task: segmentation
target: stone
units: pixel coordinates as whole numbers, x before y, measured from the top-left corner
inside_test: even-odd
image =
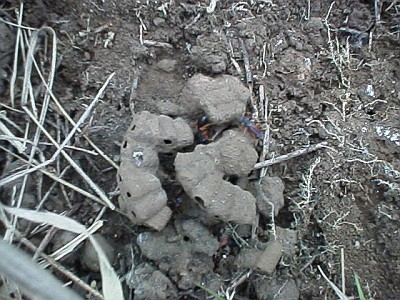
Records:
[[[258,194],[255,189],[251,191],[255,196],[257,200],[257,206],[261,214],[267,217],[271,217],[272,209],[274,210],[274,216],[278,215],[280,210],[284,205],[284,196],[283,198],[284,185],[282,181],[279,177],[264,177],[261,183],[261,187],[263,192],[265,196],[265,199]],[[273,209],[272,207],[270,203],[274,204],[273,205]]]
[[[191,53],[192,63],[200,70],[205,73],[218,74],[225,73],[228,65],[228,54],[229,45],[226,37],[223,33],[212,32],[198,35],[196,39],[196,44],[191,49]]]
[[[97,253],[89,239],[87,239],[84,246],[81,257],[81,261],[84,266],[90,270],[94,272],[99,272],[100,268],[99,261]],[[93,236],[103,251],[109,262],[112,264],[116,256],[115,250],[113,246],[106,238],[99,234],[94,234]]]
[[[123,145],[121,156],[127,152],[128,157],[131,154],[130,145],[134,146],[139,145],[154,149],[158,152],[162,152],[164,153],[178,150],[193,143],[194,139],[192,129],[182,118],[174,119],[165,115],[158,116],[145,111],[144,111],[136,115],[125,137],[125,142],[129,145],[126,150]]]
[[[174,117],[184,113],[179,105],[171,101],[167,100],[160,100],[162,101],[157,101],[155,104],[159,112],[162,114],[170,116],[174,116]]]
[[[183,238],[185,242],[190,242],[191,244],[192,251],[205,254],[212,257],[217,250],[219,245],[216,241],[216,238],[211,234],[207,228],[199,224],[198,220],[184,220],[175,222],[175,227],[177,231]]]
[[[197,46],[193,46],[191,50],[191,58],[194,65],[201,70],[215,74],[220,74],[226,71],[227,67],[227,55],[224,53],[213,54],[208,52],[207,49]]]
[[[132,167],[129,166],[129,163],[122,162],[119,169],[118,175],[121,180],[119,182],[120,191],[119,204],[122,211],[125,214],[133,221],[141,223],[152,217],[159,212],[166,206],[167,200],[167,196],[165,192],[162,188],[160,180],[154,175],[150,173],[138,171]]]
[[[298,239],[298,234],[296,230],[286,229],[288,228],[282,228],[278,226],[275,227],[276,231],[277,239],[281,244],[283,248],[283,255],[287,256],[288,257],[292,257],[296,254],[296,250],[297,250],[296,246]]]
[[[257,293],[257,299],[264,300],[274,299],[275,300],[298,300],[300,296],[300,292],[296,285],[295,281],[292,279],[285,279],[272,279],[264,280],[259,284],[255,285],[256,295]]]
[[[157,68],[165,72],[170,73],[174,72],[176,70],[177,62],[176,60],[170,59],[162,59],[164,60],[160,60],[157,64]]]
[[[160,27],[166,24],[164,23],[166,22],[164,18],[158,17],[157,17],[153,19],[153,23],[156,27]]]
[[[258,159],[258,154],[252,145],[250,138],[237,130],[226,130],[221,139],[214,143],[215,147],[219,148],[220,154],[220,163],[222,167],[223,171],[225,175],[248,176]]]
[[[185,153],[178,153],[174,162],[177,180],[179,181],[187,194],[193,198],[193,190],[204,177],[215,175],[220,177],[221,181],[223,177],[223,172],[219,168],[219,163],[218,159],[219,155],[219,150],[215,147],[209,147],[209,145],[197,145],[193,152]]]
[[[144,224],[145,225],[158,231],[162,230],[167,224],[172,215],[172,212],[170,208],[166,206],[165,205],[162,209],[153,216],[146,220]]]
[[[51,248],[52,252],[54,252],[64,246],[78,236],[76,235],[78,234],[68,231],[60,230],[54,237],[52,240]],[[77,258],[76,252],[77,252],[75,248],[75,251],[74,251],[63,257],[60,261],[67,264],[72,264]]]

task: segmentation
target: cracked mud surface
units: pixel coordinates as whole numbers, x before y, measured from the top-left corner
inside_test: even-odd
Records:
[[[121,168],[117,172],[103,159],[80,153],[74,157],[121,210],[104,214],[106,222],[100,233],[109,241],[115,269],[124,280],[126,299],[205,299],[211,295],[206,289],[240,299],[338,299],[321,274],[318,267],[340,288],[342,283],[340,263],[342,248],[344,252],[346,296],[357,296],[353,272],[358,274],[367,299],[396,299],[400,293],[400,205],[400,122],[398,117],[400,104],[400,4],[382,0],[381,23],[374,26],[374,5],[367,1],[316,1],[308,12],[307,1],[219,1],[213,12],[207,13],[208,1],[57,1],[27,1],[24,24],[33,27],[50,26],[55,29],[59,43],[59,63],[53,91],[71,116],[78,118],[111,72],[116,74],[83,131]],[[309,145],[326,141],[329,145],[324,149],[270,166],[260,190],[255,186],[258,173],[251,170],[261,150],[252,133],[243,131],[239,118],[250,111],[247,101],[260,98],[261,85],[268,100],[269,150],[266,159],[272,159]],[[0,97],[3,104],[9,105],[9,91],[16,29],[0,22]],[[102,206],[76,193],[70,199],[79,208],[72,216],[83,224],[90,225]],[[92,258],[84,258],[77,253],[63,262],[88,282],[99,277],[87,264]],[[209,136],[216,135],[215,141],[199,142],[196,123],[203,114],[209,117]],[[45,209],[60,213],[69,207],[62,200],[65,191],[60,189],[45,203]],[[40,199],[34,182],[29,181],[24,207],[33,208]],[[19,169],[20,164],[8,161],[2,151],[1,168],[4,177]],[[9,0],[3,4],[1,18],[13,18],[17,2]],[[250,90],[243,57],[242,42],[246,47],[253,77]],[[20,187],[22,182],[2,187],[2,201],[9,205],[14,186]],[[71,170],[65,178],[84,188],[89,188]],[[23,119],[20,114],[2,107],[17,124]],[[85,142],[77,135],[73,145],[86,148]]]

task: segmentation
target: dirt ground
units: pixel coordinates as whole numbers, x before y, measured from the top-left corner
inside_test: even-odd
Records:
[[[119,211],[107,210],[103,216],[105,223],[99,231],[111,245],[114,267],[122,281],[126,299],[316,299],[338,299],[327,278],[349,297],[360,297],[354,281],[357,273],[366,299],[398,299],[400,295],[400,160],[400,3],[396,1],[305,1],[272,0],[232,1],[199,1],[181,0],[141,1],[82,0],[62,1],[25,1],[22,24],[34,28],[48,26],[54,29],[58,43],[56,74],[52,91],[70,116],[77,121],[110,74],[116,72],[98,105],[71,142],[72,146],[91,149],[82,135],[86,134],[118,166],[121,161],[121,148],[126,133],[136,114],[146,111],[158,116],[182,117],[193,127],[200,114],[191,114],[183,102],[182,94],[190,79],[200,73],[214,79],[229,75],[239,78],[256,103],[264,90],[268,105],[269,149],[266,160],[326,141],[324,148],[267,167],[267,176],[283,182],[284,191],[273,191],[274,195],[283,194],[283,204],[276,216],[257,213],[258,224],[237,225],[233,222],[206,222],[187,190],[175,181],[172,157],[159,153],[159,160],[167,175],[162,184],[168,196],[167,205],[173,214],[164,230],[157,232],[132,220]],[[1,109],[17,126],[11,126],[14,134],[23,138],[26,119],[17,100],[13,110],[10,94],[17,29],[0,21],[0,89]],[[65,211],[74,219],[87,226],[91,225],[103,206],[58,184],[43,208],[58,213]],[[117,171],[106,160],[81,152],[70,152],[77,162],[118,207],[119,193]],[[294,239],[287,243],[272,270],[264,272],[247,261],[253,250],[269,249],[273,234],[281,232]],[[79,248],[62,264],[88,283],[98,282],[99,276],[81,255]],[[70,130],[57,107],[51,104],[46,123],[51,128],[62,127],[61,136]],[[0,18],[17,24],[18,1],[7,0],[0,3]],[[33,195],[30,203],[22,206],[35,208],[52,182],[45,176],[41,192],[33,182],[25,189]],[[10,158],[4,149],[14,149],[7,140],[2,140],[0,162],[4,179],[10,174]],[[19,100],[24,74],[23,59],[21,55],[13,92]],[[71,168],[63,178],[86,190],[93,191]],[[37,245],[47,232],[32,233],[27,227],[26,237]],[[2,203],[11,205],[11,187],[3,187]],[[48,159],[56,149],[43,144],[41,154]],[[249,133],[242,133],[249,136],[248,142],[260,155],[261,147]],[[67,165],[62,161],[47,167],[57,173]],[[198,140],[181,151],[190,153],[203,142]],[[48,64],[43,46],[39,51],[44,69]],[[44,251],[49,253],[61,243],[53,241]],[[40,87],[40,78],[34,72],[32,84]],[[259,171],[250,173],[250,183],[259,176]],[[172,242],[178,232],[183,241]],[[84,295],[84,290],[74,286],[76,291]],[[230,122],[229,128],[242,128]]]

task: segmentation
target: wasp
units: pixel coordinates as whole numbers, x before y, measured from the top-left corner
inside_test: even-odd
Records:
[[[195,138],[197,142],[203,144],[207,144],[211,142],[209,128],[211,125],[207,116],[203,115],[204,116],[201,116],[197,119],[196,124]]]
[[[245,126],[246,129],[248,129],[255,135],[256,139],[260,139],[264,137],[264,133],[259,129],[258,124],[256,124],[253,120],[245,118],[244,116],[240,117],[239,121],[242,126]]]

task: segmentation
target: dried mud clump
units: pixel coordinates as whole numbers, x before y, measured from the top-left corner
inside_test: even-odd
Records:
[[[198,74],[189,79],[182,91],[182,96],[180,101],[185,114],[194,115],[202,112],[206,114],[212,123],[227,123],[238,120],[245,112],[246,104],[249,97],[249,92],[242,84],[238,78],[228,75],[223,75],[213,78]]]
[[[242,249],[236,259],[235,263],[238,267],[243,269],[247,268],[266,274],[271,275],[274,271],[279,261],[282,256],[282,245],[277,241],[270,241],[264,245],[265,249],[264,250],[260,250],[252,248],[248,249]]]
[[[284,198],[283,194],[284,190],[284,185],[282,180],[278,177],[264,177],[261,182],[262,196],[256,192],[256,191],[253,185],[249,189],[256,198],[257,200],[257,207],[261,214],[265,215],[266,217],[270,217],[272,213],[277,216],[279,212],[284,205]]]
[[[127,283],[130,288],[134,290],[134,299],[142,300],[149,299],[158,299],[162,300],[167,299],[176,299],[177,293],[177,289],[168,277],[158,270],[153,266],[147,263],[140,263],[127,277]]]
[[[187,153],[178,153],[175,162],[176,177],[181,184],[187,194],[199,204],[201,208],[208,212],[209,216],[226,222],[231,221],[240,224],[252,224],[256,215],[256,200],[252,194],[229,182],[224,180],[224,175],[246,176],[249,174],[257,160],[257,153],[243,134],[233,130],[229,130],[224,133],[222,138],[216,142],[206,145],[198,145],[193,152]]]
[[[196,45],[191,48],[191,56],[193,64],[199,69],[206,72],[214,74],[220,74],[226,71],[228,63],[228,59],[227,50],[229,46],[224,35],[218,34],[214,34],[210,35],[199,35],[196,41]]]
[[[183,147],[193,143],[193,135],[192,130],[188,124],[183,120],[179,118],[174,120],[164,115],[158,116],[145,111],[136,115],[134,120],[126,134],[123,143],[121,153],[121,163],[117,177],[121,194],[119,198],[119,204],[122,212],[128,216],[133,223],[145,225],[157,230],[160,230],[164,228],[171,216],[171,211],[167,204],[167,195],[162,186],[160,180],[157,176],[157,172],[159,168],[159,164],[158,153],[172,153]]]
[[[147,226],[157,230],[163,230],[171,216],[171,210],[167,205],[168,198],[160,180],[162,172],[159,167],[159,155],[164,154],[173,156],[181,149],[194,143],[192,128],[181,118],[173,119],[164,115],[158,116],[145,111],[135,115],[134,120],[126,134],[121,148],[121,163],[117,177],[121,194],[119,198],[119,204],[122,211],[133,223]],[[251,224],[256,216],[256,201],[252,194],[229,182],[224,180],[224,176],[230,176],[247,177],[257,160],[258,155],[249,139],[241,133],[233,130],[227,130],[217,142],[207,145],[197,145],[193,152],[185,153],[178,153],[175,163],[176,176],[186,193],[199,204],[211,217],[226,221],[233,221],[240,224]],[[212,78],[201,75],[197,75],[189,80],[182,93],[182,109],[186,109],[185,114],[205,112],[212,124],[219,125],[237,121],[244,114],[249,92],[236,77],[223,75],[216,78]]]
[[[138,299],[170,299],[176,297],[178,289],[187,290],[195,287],[196,283],[218,281],[218,275],[214,274],[218,261],[215,257],[222,246],[216,235],[212,234],[204,224],[213,225],[223,222],[233,222],[239,225],[252,225],[257,216],[257,208],[268,217],[271,213],[271,207],[275,207],[276,215],[283,205],[283,182],[278,178],[265,178],[261,185],[265,200],[256,198],[257,193],[245,189],[246,185],[238,184],[243,181],[248,182],[258,157],[253,138],[238,128],[240,118],[244,115],[249,94],[238,79],[231,76],[221,76],[213,78],[195,74],[187,83],[183,89],[180,109],[182,114],[194,118],[201,114],[207,114],[209,125],[221,128],[217,138],[211,142],[195,144],[193,129],[181,118],[173,119],[165,115],[156,115],[145,111],[136,115],[124,138],[121,151],[121,163],[118,173],[118,180],[120,191],[119,204],[122,212],[135,224],[147,226],[157,231],[146,231],[139,234],[136,242],[142,255],[155,264],[143,263],[133,268],[127,281]],[[272,275],[283,253],[288,246],[283,247],[279,241],[272,241],[261,245],[262,249],[244,248],[231,261],[233,269],[250,269],[265,274]],[[170,186],[171,182],[178,186],[186,202],[172,220],[172,209],[175,205]],[[173,63],[165,61],[157,67],[169,69],[173,67]],[[286,237],[280,237],[283,243]]]
[[[154,262],[158,266],[159,270],[169,274],[169,276],[177,285],[180,289],[187,289],[193,287],[195,282],[202,282],[203,277],[212,273],[214,268],[213,255],[217,250],[219,245],[217,240],[206,228],[196,221],[192,220],[186,220],[184,221],[176,221],[173,226],[168,226],[161,232],[144,232],[139,235],[137,239],[137,243],[143,255]]]

